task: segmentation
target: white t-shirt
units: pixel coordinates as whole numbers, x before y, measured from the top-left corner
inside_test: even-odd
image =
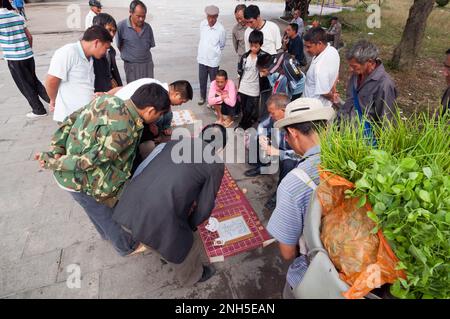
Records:
[[[246,95],[254,97],[259,96],[260,92],[259,81],[259,72],[256,66],[257,58],[253,59],[252,60],[251,55],[249,55],[244,66],[244,70],[242,78],[240,84],[238,92],[242,93]]]
[[[322,102],[324,106],[332,106],[332,102],[323,97],[322,94],[328,94],[331,90],[339,74],[340,58],[336,49],[332,46],[328,44],[327,48],[320,54],[318,56],[313,58],[310,66],[307,72],[304,92],[303,96],[310,98],[318,98]]]
[[[123,100],[127,100],[131,98],[132,95],[142,86],[148,84],[155,83],[161,85],[166,91],[170,91],[167,83],[163,83],[157,80],[150,78],[143,78],[134,81],[130,83],[123,87],[115,93],[115,96],[118,97]]]
[[[94,82],[95,78],[92,58],[88,59],[85,55],[80,42],[68,44],[55,51],[50,63],[48,74],[61,79],[57,94],[53,119],[61,123],[68,116],[74,112],[88,104],[94,98]]]
[[[273,22],[269,21],[265,21],[264,26],[260,30],[264,36],[263,44],[261,48],[264,51],[272,55],[276,54],[281,47],[282,46],[281,41],[281,34],[278,25]],[[247,53],[250,50],[249,35],[254,30],[248,27],[245,31],[245,49]]]
[[[87,15],[86,14],[85,21],[85,29],[87,29],[93,25],[93,20],[96,15],[91,9]]]

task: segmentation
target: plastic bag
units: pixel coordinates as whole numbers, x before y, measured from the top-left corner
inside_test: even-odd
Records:
[[[318,196],[322,206],[322,220],[321,239],[329,254],[330,258],[340,274],[340,278],[351,286],[349,290],[343,293],[344,297],[351,299],[362,298],[372,290],[386,283],[394,283],[399,277],[406,278],[405,272],[395,269],[398,260],[379,229],[377,235],[370,232],[377,226],[367,215],[367,211],[371,210],[370,204],[366,203],[364,207],[358,208],[358,198],[345,198],[345,190],[355,187],[352,183],[341,177],[322,170],[321,177],[321,183],[318,190]]]

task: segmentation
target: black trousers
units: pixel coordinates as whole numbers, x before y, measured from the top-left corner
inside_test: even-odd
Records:
[[[285,160],[280,160],[279,165],[279,176],[278,185],[280,184],[282,180],[289,172],[295,168],[296,168],[299,163],[300,162],[295,160],[289,159],[283,159]]]
[[[251,127],[258,120],[259,106],[259,96],[255,97],[249,96],[242,93],[239,93],[241,107],[242,113],[242,117],[239,126],[245,130]]]
[[[44,87],[37,77],[35,73],[35,63],[34,58],[30,58],[25,60],[15,61],[8,60],[8,66],[15,83],[22,94],[26,98],[32,109],[34,114],[42,115],[47,113],[42,103],[39,98],[40,97],[49,104],[50,100]]]
[[[199,76],[200,90],[201,98],[206,100],[207,90],[207,85],[208,77],[209,75],[210,82],[214,81],[217,73],[219,69],[219,67],[211,67],[201,64],[199,64]]]

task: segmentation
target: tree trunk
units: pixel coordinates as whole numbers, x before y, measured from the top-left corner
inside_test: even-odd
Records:
[[[434,6],[435,0],[415,0],[412,6],[410,9],[408,18],[400,42],[393,52],[392,62],[393,66],[401,69],[406,68],[411,68],[415,65],[415,60],[418,54],[424,35],[427,20]]]

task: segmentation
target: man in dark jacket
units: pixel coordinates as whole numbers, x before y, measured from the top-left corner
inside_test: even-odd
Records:
[[[203,250],[201,241],[195,232],[198,226],[208,219],[215,205],[215,199],[224,174],[224,165],[216,150],[223,149],[226,142],[226,135],[225,128],[216,124],[212,124],[204,129],[201,134],[203,141],[197,138],[186,137],[159,144],[137,169],[133,177],[125,188],[119,202],[114,210],[113,219],[130,231],[134,239],[139,241],[157,251],[174,268],[176,279],[184,286],[190,286],[198,282],[207,281],[214,273],[214,267],[202,265],[202,256]]]

